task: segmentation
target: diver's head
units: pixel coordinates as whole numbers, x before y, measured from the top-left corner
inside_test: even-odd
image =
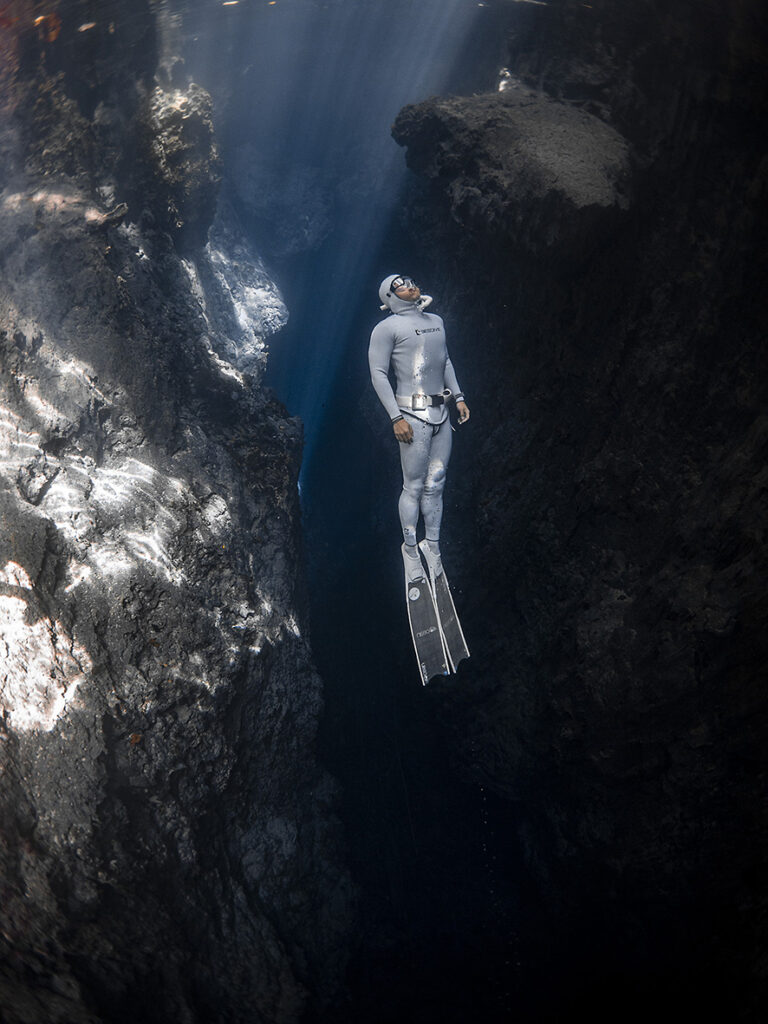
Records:
[[[382,308],[388,308],[394,312],[407,308],[418,300],[422,294],[419,287],[410,277],[402,275],[390,275],[381,284],[379,290],[379,296],[382,303]]]

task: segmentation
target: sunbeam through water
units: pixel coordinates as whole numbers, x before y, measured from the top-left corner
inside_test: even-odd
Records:
[[[395,0],[391,3],[342,0],[321,4],[286,0],[272,5],[241,4],[216,12],[216,18],[232,20],[208,32],[203,20],[189,44],[189,71],[215,92],[224,29],[231,70],[226,89],[217,98],[227,109],[222,144],[225,157],[226,190],[258,249],[265,253],[286,297],[291,319],[288,329],[272,343],[267,378],[292,414],[299,414],[305,427],[305,470],[311,461],[326,402],[344,357],[355,315],[366,302],[375,316],[380,242],[394,214],[407,174],[402,152],[390,137],[390,126],[401,107],[444,89],[476,19],[486,11],[473,0]]]

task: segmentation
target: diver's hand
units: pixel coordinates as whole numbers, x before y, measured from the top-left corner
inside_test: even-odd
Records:
[[[460,425],[468,421],[470,417],[470,410],[464,401],[459,401],[456,403],[456,407],[458,414],[458,419]]]
[[[413,439],[413,431],[411,425],[404,419],[396,421],[393,425],[393,429],[398,442],[408,444],[412,443]]]

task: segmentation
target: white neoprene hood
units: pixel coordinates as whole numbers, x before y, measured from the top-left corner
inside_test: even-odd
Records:
[[[379,297],[382,304],[381,309],[385,310],[389,309],[394,313],[404,312],[415,308],[421,310],[425,309],[432,301],[431,297],[427,295],[422,295],[415,303],[410,301],[399,299],[394,293],[390,293],[390,288],[393,281],[398,277],[403,276],[398,274],[392,274],[383,280],[379,288]]]

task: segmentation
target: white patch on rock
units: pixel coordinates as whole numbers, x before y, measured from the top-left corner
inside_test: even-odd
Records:
[[[50,731],[72,703],[78,688],[92,669],[92,662],[84,648],[68,635],[61,623],[41,615],[32,600],[33,584],[25,569],[10,560],[0,572],[0,710],[8,717],[10,726],[20,732],[39,730]]]
[[[262,372],[266,363],[266,339],[284,327],[288,320],[288,312],[278,288],[269,276],[260,257],[256,254],[238,228],[234,214],[226,203],[222,202],[203,254],[195,261],[189,259],[181,261],[188,275],[191,292],[198,302],[209,331],[209,341],[219,358],[238,370],[257,375]]]
[[[214,494],[207,499],[202,509],[203,518],[213,533],[218,536],[231,527],[231,518],[226,501],[221,496]]]

